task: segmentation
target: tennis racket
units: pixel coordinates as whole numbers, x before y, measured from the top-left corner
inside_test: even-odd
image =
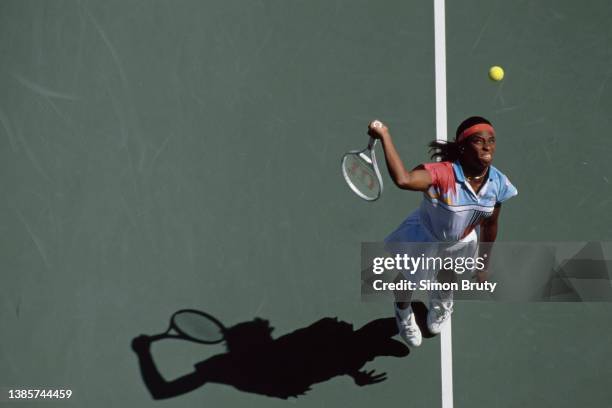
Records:
[[[374,149],[378,140],[371,137],[366,148],[360,151],[349,151],[342,157],[341,164],[342,174],[347,184],[354,193],[361,198],[367,201],[375,201],[381,196],[383,189],[383,181],[377,163]],[[374,126],[382,126],[381,122],[375,122]]]
[[[149,337],[152,341],[164,338],[174,338],[186,340],[202,344],[217,344],[224,340],[226,329],[221,322],[209,314],[193,309],[183,309],[174,313],[170,319],[170,324],[166,332]],[[177,334],[171,333],[173,331]]]

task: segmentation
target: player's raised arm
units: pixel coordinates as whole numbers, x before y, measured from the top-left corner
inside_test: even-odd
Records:
[[[387,127],[379,121],[375,120],[368,125],[368,134],[377,139],[381,140],[388,170],[392,179],[397,186],[402,189],[417,191],[424,191],[428,189],[432,182],[429,172],[422,168],[417,168],[409,172],[405,167],[392,141],[391,136]]]

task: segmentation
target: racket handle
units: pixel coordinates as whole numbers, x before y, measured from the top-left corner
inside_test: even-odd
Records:
[[[368,148],[369,150],[373,150],[376,144],[377,140],[371,136],[368,144]]]

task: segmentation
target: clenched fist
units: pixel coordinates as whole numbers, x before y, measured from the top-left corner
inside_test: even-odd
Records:
[[[385,125],[381,122],[378,120],[373,120],[375,121],[370,122],[368,126],[368,134],[372,137],[376,139],[381,139],[389,134],[389,130],[386,125]]]

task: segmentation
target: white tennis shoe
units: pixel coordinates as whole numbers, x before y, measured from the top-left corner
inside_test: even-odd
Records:
[[[431,301],[429,307],[427,318],[427,324],[429,331],[433,334],[439,334],[451,315],[453,310],[453,302],[445,301]]]
[[[422,341],[422,334],[419,327],[416,322],[416,319],[411,307],[404,309],[400,309],[395,305],[395,316],[399,334],[404,341],[411,347],[417,347],[421,345]]]

